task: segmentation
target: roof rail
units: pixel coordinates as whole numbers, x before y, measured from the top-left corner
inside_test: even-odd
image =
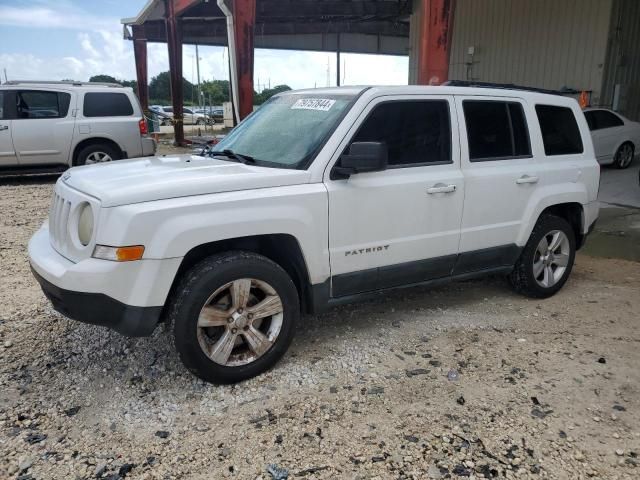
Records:
[[[450,80],[442,84],[447,86],[462,87],[493,88],[501,89],[518,90],[529,91],[547,94],[558,95],[564,95],[579,94],[579,91],[565,87],[559,90],[553,90],[534,87],[523,86],[512,84],[506,84],[486,82],[469,81],[459,80]]]
[[[57,85],[80,86],[101,86],[117,88],[123,88],[123,85],[117,83],[99,82],[91,82],[69,81],[52,81],[30,80],[12,80],[10,81],[6,81],[3,85],[14,85],[31,84],[42,85],[53,84]]]

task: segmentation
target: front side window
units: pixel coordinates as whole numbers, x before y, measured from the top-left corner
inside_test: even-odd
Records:
[[[616,115],[610,112],[603,110],[593,110],[585,112],[585,116],[589,125],[590,130],[597,130],[616,127],[623,126],[624,122]]]
[[[91,92],[85,94],[84,99],[83,115],[86,117],[104,117],[127,116],[133,115],[133,108],[127,95],[123,93],[101,92]]]
[[[548,105],[537,105],[536,110],[542,133],[545,152],[547,156],[578,154],[583,153],[583,145],[579,128],[572,110],[567,107],[563,107]]]
[[[60,92],[29,90],[16,92],[16,119],[23,119],[66,118],[69,108],[71,94]]]
[[[384,142],[388,148],[388,163],[389,167],[413,166],[417,165],[451,163],[452,159],[451,148],[451,132],[449,112],[449,103],[445,100],[411,100],[386,102],[376,106],[355,135],[351,142]]]
[[[220,143],[215,146],[215,151],[222,152],[229,149],[236,154],[250,157],[258,165],[286,168],[306,168],[319,148],[321,147],[351,106],[354,99],[354,95],[342,94],[328,95],[320,94],[316,95],[284,94],[272,98],[231,131]]]
[[[527,125],[522,105],[517,102],[489,101],[476,100],[465,100],[462,104],[466,123],[470,162],[479,161],[496,160],[527,157],[531,155],[531,150]]]

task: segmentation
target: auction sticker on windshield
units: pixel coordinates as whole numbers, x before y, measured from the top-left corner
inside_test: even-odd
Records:
[[[309,98],[298,99],[292,106],[291,109],[301,109],[310,110],[325,111],[329,111],[336,101],[331,99]]]

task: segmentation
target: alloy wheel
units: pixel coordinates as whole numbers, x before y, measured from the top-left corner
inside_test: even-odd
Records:
[[[621,146],[617,153],[616,157],[616,162],[620,168],[626,168],[632,162],[633,156],[633,150],[632,146],[627,143]]]
[[[263,355],[273,346],[282,328],[284,311],[281,299],[272,286],[261,280],[242,278],[228,283],[217,289],[206,301],[199,315],[197,325],[197,336],[200,347],[210,360],[222,366],[234,367],[252,363]]]
[[[85,164],[91,164],[108,162],[112,161],[112,157],[108,154],[104,152],[98,151],[94,152],[93,152],[87,156]]]
[[[553,230],[542,237],[536,249],[533,260],[533,275],[538,285],[544,288],[549,288],[553,286],[562,279],[567,269],[569,262],[571,252],[571,248],[569,240],[565,233],[559,230]]]

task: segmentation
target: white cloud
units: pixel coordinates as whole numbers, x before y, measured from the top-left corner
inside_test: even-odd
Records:
[[[16,27],[41,28],[69,29],[80,30],[94,30],[108,28],[119,23],[119,18],[107,18],[89,14],[67,6],[62,3],[54,9],[45,4],[40,6],[22,7],[17,7],[6,5],[0,5],[0,25]]]

